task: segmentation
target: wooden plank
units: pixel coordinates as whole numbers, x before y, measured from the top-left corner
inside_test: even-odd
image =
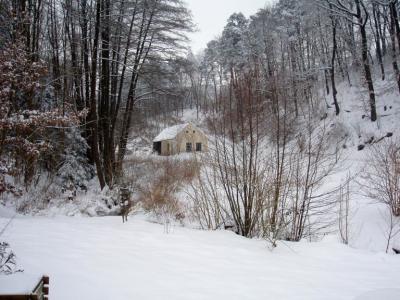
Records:
[[[40,299],[36,296],[38,295],[0,295],[0,300],[38,300]]]
[[[0,295],[0,300],[41,300],[46,299],[48,300],[49,288],[49,277],[44,275],[35,287],[30,295]]]
[[[42,278],[35,288],[32,292],[32,294],[35,294],[39,300],[41,300],[45,299],[45,296],[49,294],[49,286],[48,288],[49,281],[49,277],[47,276],[43,276]]]
[[[41,279],[34,289],[33,288],[32,294],[41,294],[43,289],[44,283],[43,285],[43,280]]]
[[[45,285],[48,285],[49,283],[49,276],[43,276],[42,280]]]
[[[42,280],[44,284],[43,289],[43,298],[41,299],[45,300],[48,300],[49,298],[48,299],[49,291],[49,277],[47,276],[43,276]]]

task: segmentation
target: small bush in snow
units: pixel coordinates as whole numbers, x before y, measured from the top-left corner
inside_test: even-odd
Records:
[[[9,275],[10,275],[17,272],[21,272],[23,271],[17,268],[16,258],[15,254],[11,250],[9,244],[5,242],[0,242],[0,274]]]

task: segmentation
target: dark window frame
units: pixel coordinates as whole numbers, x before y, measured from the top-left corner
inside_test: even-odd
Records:
[[[192,152],[193,150],[193,146],[191,142],[187,142],[186,145],[186,152]]]
[[[196,152],[202,152],[202,143],[200,142],[198,143],[196,143]]]

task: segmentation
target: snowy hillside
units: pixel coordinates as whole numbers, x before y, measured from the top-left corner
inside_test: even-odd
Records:
[[[394,81],[376,81],[377,107],[379,113],[378,122],[371,123],[367,115],[367,92],[358,78],[353,76],[352,87],[346,82],[342,82],[338,88],[338,98],[343,112],[338,116],[334,116],[334,110],[331,104],[332,100],[331,95],[324,95],[326,102],[331,106],[328,124],[330,124],[330,134],[339,140],[344,139],[346,147],[342,153],[342,160],[340,169],[326,184],[327,190],[346,181],[349,176],[361,177],[371,164],[371,151],[375,145],[383,144],[386,140],[391,139],[398,140],[400,135],[400,106],[398,94]],[[351,233],[350,246],[377,252],[384,250],[387,242],[387,235],[389,230],[388,215],[385,206],[365,196],[365,191],[360,188],[360,179],[356,178],[351,183],[350,205]],[[396,234],[391,245],[396,247],[400,246],[400,236]],[[379,78],[379,73],[374,75]],[[387,138],[388,134],[393,137]]]

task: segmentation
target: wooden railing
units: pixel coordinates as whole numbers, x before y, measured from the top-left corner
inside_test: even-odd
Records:
[[[47,276],[43,276],[39,282],[30,294],[10,295],[0,295],[0,300],[48,300],[49,288],[49,277]]]

